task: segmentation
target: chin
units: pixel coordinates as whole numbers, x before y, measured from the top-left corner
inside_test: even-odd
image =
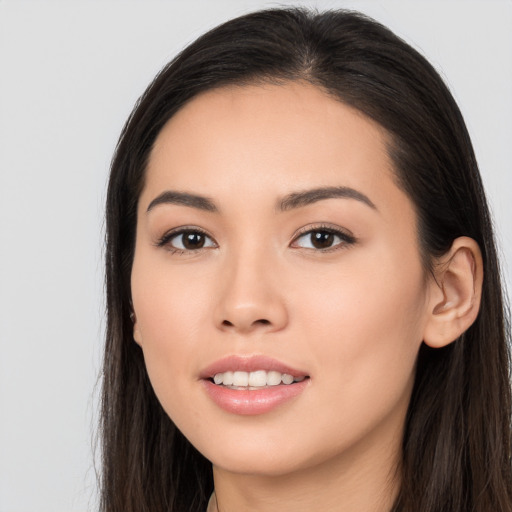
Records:
[[[278,477],[287,475],[304,469],[308,464],[304,461],[300,462],[296,460],[290,460],[281,456],[280,454],[261,454],[261,451],[258,456],[248,456],[245,454],[232,454],[228,457],[221,455],[212,457],[211,461],[214,467],[219,468],[226,472],[234,473],[242,475],[247,475],[265,477]]]
[[[319,445],[312,440],[308,443],[306,433],[299,430],[293,435],[293,429],[284,427],[280,429],[277,436],[275,426],[270,433],[253,429],[249,432],[235,432],[212,435],[195,444],[196,448],[217,468],[227,472],[239,474],[266,477],[274,477],[283,476],[302,471],[320,465],[344,451],[343,446],[338,449],[329,443],[324,446]]]

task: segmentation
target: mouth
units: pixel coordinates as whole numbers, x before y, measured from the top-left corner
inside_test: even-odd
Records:
[[[284,373],[274,370],[265,370],[262,369],[250,372],[244,371],[228,371],[216,373],[210,380],[216,385],[226,387],[230,389],[241,390],[259,390],[280,385],[284,385],[288,386],[303,381],[309,377],[305,375],[295,376],[289,373]]]
[[[236,355],[227,357],[212,364],[200,374],[206,393],[215,404],[227,412],[239,415],[253,415],[267,413],[291,401],[300,395],[308,388],[310,377],[306,372],[295,369],[276,360],[263,355],[241,356]]]
[[[268,356],[255,354],[253,355],[234,355],[226,357],[215,362],[203,370],[200,375],[201,379],[208,380],[216,385],[236,389],[240,388],[244,390],[253,388],[258,389],[283,385],[287,386],[299,383],[309,378],[307,372],[294,368]]]

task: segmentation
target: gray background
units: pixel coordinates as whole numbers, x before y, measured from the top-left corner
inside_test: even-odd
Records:
[[[0,507],[0,512],[46,512],[95,510],[96,499],[92,449],[97,413],[97,382],[103,333],[102,212],[110,157],[123,124],[138,96],[156,73],[178,50],[209,28],[235,15],[277,3],[260,1],[46,1],[0,0]],[[512,256],[511,204],[512,176],[512,4],[510,0],[461,1],[358,1],[300,1],[307,6],[356,8],[377,18],[422,51],[443,74],[459,103],[471,133],[494,214],[510,288]]]

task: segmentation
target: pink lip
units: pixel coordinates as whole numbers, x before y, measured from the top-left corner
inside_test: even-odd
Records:
[[[284,404],[301,394],[309,384],[310,378],[288,385],[283,384],[254,390],[244,389],[234,389],[214,384],[211,379],[215,374],[230,371],[244,371],[248,372],[260,370],[273,371],[289,374],[295,377],[307,377],[307,373],[290,367],[274,359],[260,355],[252,356],[229,356],[213,363],[202,371],[200,375],[207,395],[221,408],[227,412],[240,415],[254,415],[267,413]]]
[[[215,362],[204,369],[200,374],[200,379],[207,379],[211,378],[218,373],[223,373],[227,371],[244,371],[248,372],[260,370],[273,371],[277,371],[281,373],[285,373],[297,377],[304,377],[308,375],[306,372],[293,368],[267,356],[261,355],[242,356],[238,355],[231,355]]]
[[[221,386],[215,384],[209,380],[202,380],[203,384],[208,395],[218,406],[227,412],[240,415],[255,415],[267,413],[296,397],[304,391],[310,382],[310,378],[303,381],[288,385],[283,384],[255,390],[239,390]]]

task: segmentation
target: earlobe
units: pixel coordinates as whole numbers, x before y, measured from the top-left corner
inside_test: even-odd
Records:
[[[432,287],[429,302],[429,317],[425,328],[424,341],[427,345],[433,348],[439,348],[445,346],[454,341],[473,324],[478,314],[480,305],[483,277],[483,263],[480,249],[476,241],[468,237],[459,237],[454,241],[450,250],[437,261],[434,271],[435,279],[431,280],[430,286]]]
[[[130,314],[130,319],[132,320],[133,326],[133,338],[136,343],[140,346],[142,346],[142,338],[138,325],[136,317],[134,312],[132,311]]]
[[[142,338],[140,332],[139,328],[138,330],[136,323],[134,326],[133,335],[134,341],[140,346],[142,346]]]

